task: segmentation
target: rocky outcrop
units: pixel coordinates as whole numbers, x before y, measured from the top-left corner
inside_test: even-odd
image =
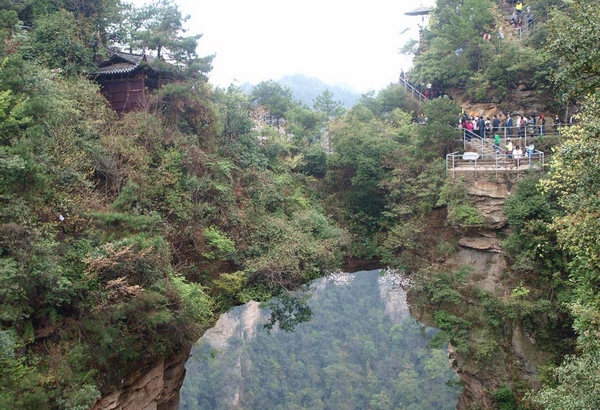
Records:
[[[505,199],[510,196],[513,185],[513,181],[507,176],[502,176],[491,180],[473,177],[471,178],[465,178],[465,186],[467,193],[471,198],[475,206],[484,218],[484,226],[488,229],[498,230],[504,227],[507,223],[507,219],[502,210]]]
[[[379,285],[380,298],[384,302],[385,310],[392,322],[397,323],[401,323],[411,315],[407,302],[407,298],[405,288],[410,285],[407,278],[400,272],[390,272],[380,276],[378,281]]]
[[[556,114],[546,103],[547,99],[540,97],[538,90],[529,88],[524,84],[520,84],[517,88],[512,91],[508,99],[509,102],[483,102],[475,103],[471,101],[471,97],[462,90],[457,89],[447,90],[454,100],[461,106],[462,110],[470,115],[477,116],[482,115],[491,118],[497,114],[521,114],[528,115],[533,114],[537,115],[546,113],[546,117],[551,118]]]
[[[457,254],[447,261],[447,265],[452,268],[459,268],[467,265],[472,268],[470,282],[478,289],[499,296],[503,295],[506,291],[501,281],[503,273],[507,271],[507,264],[500,244],[497,235],[507,224],[507,219],[502,210],[505,199],[510,196],[514,182],[506,177],[491,180],[486,178],[471,177],[463,180],[467,193],[475,207],[484,218],[484,225],[482,229],[467,230],[458,241],[459,247]]]
[[[262,319],[260,307],[260,303],[252,301],[244,305],[234,308],[230,314],[224,314],[220,316],[214,327],[206,331],[203,338],[218,350],[226,348],[231,337],[235,335],[243,340],[248,340],[254,337],[258,324]]]
[[[472,268],[468,283],[474,288],[493,295],[500,299],[510,297],[511,290],[506,285],[506,279],[510,271],[497,235],[506,229],[507,220],[502,210],[505,199],[509,197],[517,181],[509,179],[520,177],[513,174],[494,179],[487,177],[465,179],[464,184],[472,203],[484,217],[484,228],[466,231],[458,241],[459,251],[446,262],[448,268],[454,269],[466,266]],[[537,387],[538,373],[537,369],[546,359],[545,354],[535,347],[535,342],[517,325],[509,331],[510,338],[495,352],[498,363],[504,363],[493,368],[480,367],[472,358],[460,354],[450,345],[449,350],[449,357],[451,365],[463,382],[464,388],[457,406],[458,410],[477,408],[494,408],[494,402],[491,393],[503,385],[510,383],[515,372],[533,388]],[[470,335],[476,343],[477,335]]]
[[[449,262],[456,267],[469,266],[472,270],[470,278],[470,283],[476,288],[500,297],[507,292],[502,283],[502,277],[507,269],[507,264],[498,242],[497,238],[477,237],[464,237],[459,240],[460,248],[458,252]]]
[[[490,380],[482,380],[477,376],[465,370],[463,365],[460,362],[460,358],[453,345],[448,345],[448,354],[449,362],[451,367],[461,379],[463,383],[463,390],[458,398],[457,409],[469,409],[474,408],[473,404],[478,403],[476,408],[487,409],[494,408],[494,403],[488,392],[493,389],[499,387],[493,385],[494,382]]]
[[[189,348],[175,357],[168,359],[162,359],[153,365],[142,367],[137,371],[121,381],[121,387],[97,401],[91,410],[177,410],[179,406],[179,392],[185,376],[185,363],[189,355]]]
[[[481,236],[475,237],[464,237],[459,240],[459,245],[465,248],[469,248],[481,251],[487,251],[497,253],[502,253],[500,246],[496,237],[495,232],[488,234],[482,231]]]
[[[230,344],[233,340],[242,342],[240,343],[232,356],[236,358],[230,363],[227,372],[228,380],[239,380],[243,379],[242,368],[251,368],[251,363],[250,358],[241,351],[242,344],[255,337],[261,323],[265,322],[264,312],[260,308],[260,302],[251,301],[243,305],[235,307],[226,313],[221,315],[214,327],[206,331],[202,337],[203,341],[208,344],[217,351],[221,351],[232,348]],[[218,397],[214,398],[217,408],[238,408],[241,397],[242,389],[242,384],[238,383],[231,383],[222,386]]]

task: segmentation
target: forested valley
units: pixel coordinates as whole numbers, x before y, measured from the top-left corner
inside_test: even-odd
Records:
[[[255,307],[239,307],[227,313],[228,318],[216,336],[212,336],[212,329],[195,346],[188,361],[180,408],[184,410],[203,409],[300,409],[304,408],[317,409],[454,409],[460,386],[459,380],[448,364],[447,354],[442,345],[432,349],[429,342],[434,342],[435,330],[420,323],[410,316],[403,289],[394,280],[397,275],[374,270],[348,274],[339,274],[318,280],[302,292],[313,313],[311,320],[296,325],[293,332],[269,331],[262,326],[268,316],[268,310],[262,310],[254,328],[249,328],[246,318]],[[231,322],[237,325],[231,330]]]
[[[599,67],[600,8],[594,0],[530,0],[536,23],[525,35],[515,35],[504,18],[505,2],[489,0],[438,0],[421,40],[402,49],[415,55],[410,81],[433,84],[447,95],[418,105],[399,83],[365,95],[348,110],[326,90],[308,107],[275,81],[258,83],[248,95],[235,86],[214,88],[208,79],[214,56],[198,56],[195,49],[202,36],[185,36],[183,29],[186,19],[172,0],[158,0],[139,9],[116,0],[0,0],[0,375],[0,409],[86,409],[117,388],[134,371],[186,350],[229,308],[253,300],[291,300],[283,311],[274,310],[273,323],[283,329],[307,318],[303,303],[289,294],[303,284],[360,260],[391,266],[413,275],[412,305],[428,310],[426,319],[441,330],[436,339],[472,359],[481,375],[502,370],[504,384],[487,392],[501,409],[600,409],[600,224]],[[482,219],[458,182],[446,180],[445,155],[462,147],[461,135],[455,128],[464,103],[491,103],[503,111],[526,110],[515,96],[522,89],[532,90],[547,112],[565,117],[576,110],[576,123],[555,140],[538,143],[553,148],[546,172],[523,177],[504,209],[510,225],[503,233],[502,247],[510,262],[505,276],[513,291],[502,298],[469,287],[467,270],[447,271],[443,262],[458,250],[458,232],[480,228]],[[114,112],[96,80],[99,65],[117,50],[152,55],[145,67],[168,73],[170,80],[130,112]],[[549,360],[536,374],[535,390],[518,369],[506,369],[501,359],[515,325],[524,328]]]

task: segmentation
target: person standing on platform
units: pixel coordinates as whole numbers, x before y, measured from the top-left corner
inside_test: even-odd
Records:
[[[483,116],[480,116],[478,122],[479,131],[479,135],[482,139],[485,138],[485,121]]]
[[[510,114],[507,117],[507,122],[506,120],[505,129],[506,127],[508,137],[513,137],[513,129],[514,125],[513,120]]]
[[[533,158],[535,151],[535,147],[532,141],[527,148],[526,148],[529,161],[529,166],[533,165]]]
[[[520,147],[520,146],[517,145],[513,150],[513,157],[517,170],[520,166],[520,160],[522,157],[523,152]]]
[[[545,115],[541,114],[538,120],[539,128],[539,135],[542,136],[544,135],[545,131],[545,125],[546,121],[544,116]]]
[[[495,134],[499,132],[501,122],[497,114],[493,116],[492,125],[492,132]]]

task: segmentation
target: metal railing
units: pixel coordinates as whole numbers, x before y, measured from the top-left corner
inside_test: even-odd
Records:
[[[406,93],[408,94],[416,101],[420,104],[424,103],[422,102],[427,100],[429,99],[406,80],[407,79],[400,76],[399,82],[404,88]]]
[[[536,150],[530,155],[527,151],[518,159],[514,158],[512,154],[504,154],[500,153],[479,155],[478,153],[470,152],[461,153],[455,152],[446,155],[446,168],[447,174],[451,172],[454,179],[457,172],[474,172],[476,176],[480,171],[490,172],[495,172],[497,177],[499,173],[512,172],[517,172],[523,170],[544,170],[545,158],[543,151]]]
[[[527,16],[525,17],[526,21],[526,24],[524,24],[518,27],[519,38],[522,38],[524,34],[528,33],[532,28],[535,24],[535,17],[531,17]]]
[[[463,129],[463,149],[466,151],[468,147],[472,148],[477,145],[479,148],[478,152],[481,154],[492,153],[495,151],[495,146],[494,142],[492,138],[483,138],[479,135],[469,130]]]
[[[505,146],[509,139],[515,143],[519,142],[519,145],[526,146],[537,138],[549,136],[560,136],[563,130],[572,124],[544,125],[535,125],[527,124],[526,126],[520,127],[500,127],[497,131],[491,130],[484,133],[485,137],[483,138],[479,135],[477,131],[470,131],[461,127],[463,135],[463,147],[466,151],[467,145],[474,146],[474,140],[476,144],[481,144],[481,148],[480,153],[489,152],[494,145],[494,135],[498,133]]]

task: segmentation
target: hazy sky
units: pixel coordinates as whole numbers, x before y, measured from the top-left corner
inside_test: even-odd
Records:
[[[421,6],[433,5],[435,0],[410,1],[404,0],[373,0],[363,3],[350,0],[304,0],[300,1],[250,0],[175,0],[183,14],[189,14],[192,18],[185,24],[189,34],[204,34],[199,41],[198,52],[200,56],[216,54],[209,77],[212,84],[225,87],[235,81],[239,86],[247,81],[254,84],[271,79],[276,80],[286,75],[301,74],[319,79],[329,84],[344,84],[361,93],[371,90],[379,90],[397,80],[401,69],[406,70],[410,65],[410,58],[399,54],[398,50],[410,39],[417,39],[421,17],[405,16],[405,12]],[[149,2],[144,0],[128,0],[138,6]]]

